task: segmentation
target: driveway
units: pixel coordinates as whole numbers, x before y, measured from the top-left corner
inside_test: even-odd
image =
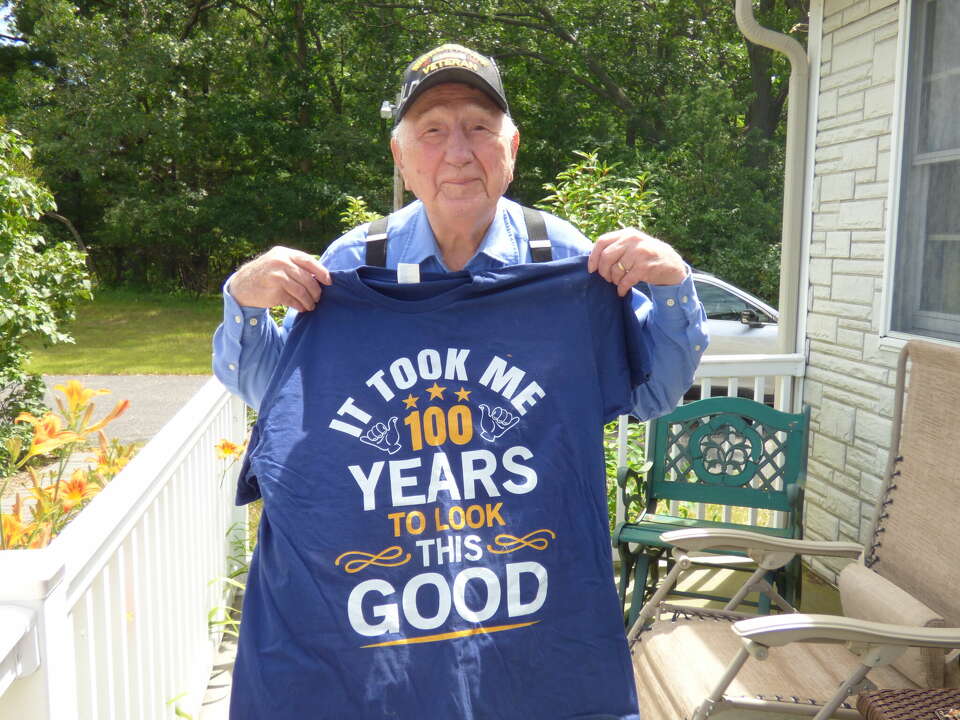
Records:
[[[210,375],[71,375],[65,376],[43,375],[47,389],[45,401],[49,407],[56,408],[54,397],[63,397],[58,393],[53,393],[53,387],[74,378],[80,381],[87,387],[94,389],[108,389],[112,393],[93,399],[96,406],[94,420],[101,418],[118,402],[127,398],[130,402],[130,406],[125,413],[108,425],[105,432],[109,438],[118,438],[125,442],[148,442],[200,388],[209,379]]]

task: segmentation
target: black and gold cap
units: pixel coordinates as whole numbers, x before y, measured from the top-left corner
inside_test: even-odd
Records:
[[[475,87],[488,95],[503,112],[509,115],[509,109],[497,65],[493,59],[457,44],[444,44],[416,58],[405,70],[397,107],[396,122],[398,123],[413,103],[425,90],[442,83],[462,83]]]

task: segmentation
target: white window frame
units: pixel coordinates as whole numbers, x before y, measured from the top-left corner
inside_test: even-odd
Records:
[[[898,51],[895,74],[895,86],[897,94],[892,120],[891,135],[891,168],[888,195],[888,207],[885,240],[886,245],[880,335],[898,341],[918,338],[932,342],[955,345],[959,342],[950,340],[892,329],[894,312],[893,300],[896,275],[900,212],[900,200],[902,192],[906,113],[912,112],[911,125],[916,128],[920,104],[919,99],[920,84],[913,88],[915,97],[908,97],[908,73],[910,65],[910,41],[912,33],[912,19],[915,6],[929,0],[906,0],[900,3]],[[932,329],[948,325],[951,332],[960,325],[955,316],[940,313],[915,311],[915,315],[926,321],[926,327]],[[960,152],[950,151],[924,154],[919,161],[960,160]],[[915,278],[909,293],[915,296],[919,293],[919,279]],[[917,263],[916,272],[918,277],[922,267]],[[913,142],[917,143],[919,134],[915,132]],[[918,155],[913,152],[915,161]]]

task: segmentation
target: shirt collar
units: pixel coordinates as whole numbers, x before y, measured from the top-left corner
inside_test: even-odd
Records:
[[[520,259],[518,232],[515,223],[508,210],[505,199],[501,197],[498,202],[494,217],[476,253],[467,264],[466,269],[476,269],[478,257],[483,255],[492,260],[497,267],[518,264]],[[414,225],[410,234],[403,261],[420,264],[432,256],[440,267],[445,268],[440,250],[423,205],[417,201],[420,207],[413,220]],[[419,243],[414,240],[420,238]]]
[[[519,242],[517,235],[517,229],[509,215],[504,198],[500,197],[494,217],[476,254],[483,254],[503,266],[516,264],[520,263]]]

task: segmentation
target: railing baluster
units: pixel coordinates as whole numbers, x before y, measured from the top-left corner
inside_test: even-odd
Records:
[[[712,383],[710,378],[705,378],[701,380],[700,389],[700,399],[703,399],[711,397],[712,387]]]
[[[171,506],[173,514],[173,527],[175,551],[177,566],[171,582],[175,590],[176,617],[177,621],[173,629],[174,647],[175,687],[171,689],[171,698],[189,690],[184,684],[189,648],[184,646],[183,631],[189,621],[187,604],[189,587],[188,583],[189,571],[189,549],[184,541],[187,530],[187,519],[183,502],[183,479],[190,462],[189,452],[171,482]]]
[[[78,656],[84,656],[77,668],[94,668],[98,667],[96,652],[97,625],[95,619],[93,593],[89,590],[85,595],[81,608],[82,626],[85,632],[77,637],[76,647]],[[100,701],[99,694],[101,686],[96,680],[88,669],[82,676],[78,676],[78,695],[83,701],[80,717],[84,720],[97,720],[100,716]]]
[[[114,629],[111,621],[114,608],[112,603],[111,590],[114,580],[110,565],[104,567],[98,582],[94,585],[98,591],[96,599],[99,612],[98,624],[100,639],[100,651],[98,661],[94,666],[102,668],[102,676],[105,680],[104,687],[104,698],[102,716],[103,720],[115,720],[117,716],[117,700],[114,673],[116,658],[114,651]]]
[[[126,718],[132,717],[131,693],[135,691],[131,678],[133,670],[130,661],[130,631],[132,610],[128,593],[129,585],[127,543],[120,545],[113,559],[116,570],[116,582],[114,590],[115,611],[114,620],[116,627],[115,637],[119,656],[117,666],[118,707],[123,708],[120,717]]]
[[[161,691],[161,701],[165,704],[177,694],[176,690],[178,670],[175,644],[171,643],[171,638],[175,637],[175,629],[178,623],[176,589],[173,581],[176,565],[176,541],[173,535],[174,530],[172,517],[175,511],[172,502],[173,483],[167,482],[158,508],[162,531],[160,535],[163,566],[160,584],[163,594],[162,632],[160,633],[161,645],[163,649],[165,670],[164,681]],[[170,716],[170,712],[165,712],[164,717]]]
[[[133,682],[132,701],[136,717],[147,718],[144,701],[146,681],[145,677],[146,659],[144,655],[145,644],[144,640],[143,611],[144,556],[143,549],[143,523],[141,522],[131,532],[129,540],[129,571],[131,578],[130,595],[131,599],[130,618],[131,646],[132,657],[128,660],[132,663]]]
[[[160,524],[158,519],[159,503],[154,502],[145,516],[146,537],[148,541],[145,545],[145,550],[150,562],[150,570],[147,574],[147,580],[145,584],[146,606],[149,610],[148,628],[149,646],[149,666],[151,670],[149,677],[149,691],[146,698],[150,718],[163,718],[163,701],[162,692],[167,672],[166,664],[161,661],[162,616],[160,590],[163,577],[162,539],[160,535]]]

